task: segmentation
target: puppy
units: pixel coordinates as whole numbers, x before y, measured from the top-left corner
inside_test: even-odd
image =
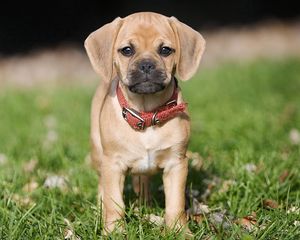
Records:
[[[85,48],[93,69],[101,76],[102,81],[96,92],[92,101],[91,114],[91,154],[92,160],[99,172],[99,199],[102,204],[102,214],[104,222],[104,229],[107,234],[114,229],[117,220],[121,219],[124,215],[123,187],[126,174],[142,175],[142,184],[147,192],[149,180],[147,176],[162,169],[165,198],[165,222],[168,227],[185,227],[186,223],[185,208],[185,188],[188,171],[188,163],[185,156],[190,134],[190,123],[186,104],[183,99],[175,76],[184,81],[190,79],[196,72],[205,47],[205,41],[199,33],[175,18],[149,12],[139,12],[123,18],[119,17],[90,34],[85,41]],[[135,186],[135,192],[143,192],[141,188]]]

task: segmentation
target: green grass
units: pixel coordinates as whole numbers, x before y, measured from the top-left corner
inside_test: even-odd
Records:
[[[229,218],[240,219],[255,211],[258,225],[250,231],[245,230],[242,225],[231,220],[229,228],[214,223],[208,214],[201,223],[190,221],[189,226],[197,239],[300,239],[300,228],[295,221],[300,221],[299,214],[287,211],[293,206],[300,207],[300,146],[291,143],[289,135],[291,129],[300,129],[300,59],[290,59],[279,61],[258,61],[246,64],[228,64],[212,69],[204,69],[190,81],[181,84],[192,117],[192,133],[189,150],[199,152],[204,162],[201,171],[190,170],[187,187],[200,190],[199,198],[209,187],[212,191],[206,199],[200,199],[211,208],[211,213],[225,211]],[[0,154],[8,160],[0,165],[0,239],[64,239],[64,231],[67,227],[65,219],[69,220],[77,236],[83,239],[98,239],[101,235],[101,220],[96,202],[97,186],[97,175],[84,160],[89,150],[89,116],[91,99],[96,87],[88,86],[65,86],[26,90],[0,89]],[[127,232],[127,239],[182,239],[175,232],[163,232],[161,227],[155,226],[144,219],[146,212],[162,216],[164,204],[162,192],[157,190],[162,181],[159,174],[155,177],[152,187],[154,199],[152,207],[145,207],[137,214],[133,209],[135,198],[127,180],[125,190],[127,207],[125,228]],[[68,180],[67,190],[49,189],[42,187],[48,175],[65,176]],[[33,172],[25,172],[24,165],[31,159],[35,159],[39,161]],[[22,189],[29,181],[36,181],[39,186],[33,191],[27,192]],[[272,199],[278,203],[278,208],[267,209],[262,202],[266,199]],[[222,185],[225,180],[231,180],[235,182],[227,191],[222,191]],[[253,173],[245,170],[246,164],[253,164],[258,168]],[[285,170],[289,176],[283,181],[278,180]],[[124,239],[119,234],[115,233],[111,239]],[[29,199],[29,205],[21,201],[25,198]],[[53,138],[46,140],[50,130]]]

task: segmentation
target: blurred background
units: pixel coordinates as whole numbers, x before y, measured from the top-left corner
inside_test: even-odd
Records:
[[[83,43],[88,34],[118,16],[123,17],[137,11],[154,11],[170,16],[175,16],[180,20],[188,24],[203,34],[207,41],[207,49],[202,65],[210,66],[227,60],[244,60],[262,57],[281,58],[281,57],[300,54],[300,9],[297,1],[272,1],[248,0],[214,1],[150,0],[129,0],[125,1],[110,1],[106,2],[96,1],[43,1],[34,3],[12,1],[1,7],[0,26],[0,84],[31,86],[39,82],[56,82],[61,79],[79,81],[84,78],[86,82],[96,78],[91,70],[83,48]]]

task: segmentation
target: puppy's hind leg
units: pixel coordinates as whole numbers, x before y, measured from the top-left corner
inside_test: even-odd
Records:
[[[138,197],[139,199],[139,203],[149,205],[150,203],[151,198],[150,187],[150,176],[142,175],[136,175],[132,176],[132,181],[133,189],[135,193]]]

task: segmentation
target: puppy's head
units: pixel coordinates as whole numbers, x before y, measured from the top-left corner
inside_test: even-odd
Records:
[[[182,23],[173,17],[169,18],[159,14],[147,12],[131,14],[123,19],[117,18],[112,22],[105,25],[91,34],[85,41],[85,46],[92,65],[97,73],[99,73],[103,80],[108,82],[117,75],[123,83],[132,92],[140,94],[151,94],[164,90],[168,85],[176,72],[180,80],[188,80],[197,70],[205,45],[205,41],[199,33],[188,26]]]

